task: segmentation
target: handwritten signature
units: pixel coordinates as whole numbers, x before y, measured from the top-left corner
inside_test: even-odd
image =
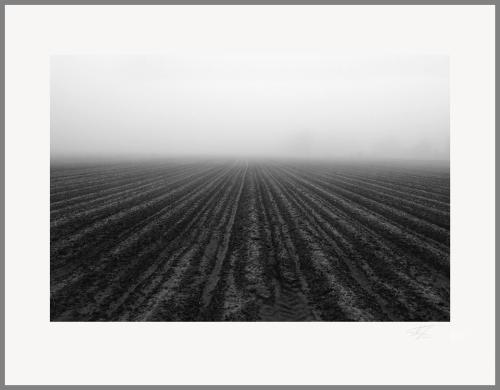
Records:
[[[425,325],[423,326],[419,326],[408,330],[407,333],[412,337],[413,337],[418,340],[423,339],[429,339],[431,338],[430,331],[436,326],[432,325]]]

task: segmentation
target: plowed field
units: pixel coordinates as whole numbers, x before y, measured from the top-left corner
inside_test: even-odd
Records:
[[[51,167],[51,321],[448,321],[450,317],[450,209],[449,167],[409,165],[326,163],[184,162],[55,166]]]

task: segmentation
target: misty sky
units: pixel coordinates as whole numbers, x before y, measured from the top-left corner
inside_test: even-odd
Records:
[[[449,160],[449,105],[448,60],[446,56],[428,55],[341,55],[313,52],[240,51],[216,52],[211,51],[156,54],[52,56],[51,62],[51,158],[94,158],[199,156],[358,158]]]

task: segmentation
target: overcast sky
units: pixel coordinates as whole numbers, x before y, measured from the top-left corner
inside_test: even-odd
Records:
[[[260,51],[198,51],[156,54],[118,55],[53,56],[51,60],[51,155],[54,159],[71,157],[88,158],[199,156],[358,158],[449,160],[449,105],[448,60],[446,56],[399,54],[341,55],[337,53]]]

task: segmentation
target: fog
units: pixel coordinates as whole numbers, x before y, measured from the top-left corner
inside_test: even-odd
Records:
[[[197,52],[125,55],[60,55],[51,57],[51,159],[150,158],[204,156],[295,158],[319,158],[449,160],[449,98],[448,57],[435,55],[399,54],[341,55],[337,53],[261,51]]]

